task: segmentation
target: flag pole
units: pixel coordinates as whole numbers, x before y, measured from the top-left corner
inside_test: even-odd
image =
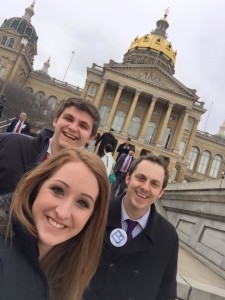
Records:
[[[208,114],[207,119],[205,124],[204,131],[205,132],[208,121],[211,111],[213,104],[213,103],[212,101]]]
[[[72,61],[75,51],[72,51],[72,55],[67,68],[64,76],[62,81],[64,81],[65,77],[66,77],[67,73]]]

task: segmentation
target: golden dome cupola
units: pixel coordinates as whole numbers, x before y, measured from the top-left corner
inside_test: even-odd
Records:
[[[148,34],[142,37],[136,37],[131,44],[129,49],[124,56],[124,63],[139,64],[155,64],[161,67],[165,70],[171,75],[175,73],[175,64],[176,56],[177,52],[173,50],[172,44],[167,40],[167,35],[166,31],[169,26],[167,19],[167,15],[168,9],[163,18],[157,21],[155,30]]]

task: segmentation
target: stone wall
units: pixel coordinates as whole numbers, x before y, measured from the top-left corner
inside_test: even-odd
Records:
[[[210,180],[191,183],[177,184],[169,184],[164,195],[160,200],[161,205],[165,209],[167,219],[176,227],[179,237],[181,246],[183,247],[192,254],[222,277],[225,278],[225,180]]]

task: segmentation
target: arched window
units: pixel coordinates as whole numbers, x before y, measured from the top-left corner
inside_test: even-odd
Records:
[[[52,111],[53,111],[57,103],[57,98],[54,96],[50,96],[47,101],[47,108]]]
[[[150,122],[148,125],[148,126],[145,133],[144,140],[147,142],[151,143],[153,139],[155,132],[156,128],[156,124],[154,122]]]
[[[166,128],[166,133],[165,131],[164,137],[162,141],[162,146],[166,149],[168,148],[169,144],[172,134],[172,129],[170,128]]]
[[[182,156],[184,155],[186,147],[186,143],[183,141],[181,141],[179,147],[179,155]]]
[[[45,96],[44,92],[37,92],[35,96],[35,108],[40,108],[45,98]]]
[[[198,172],[202,174],[205,174],[206,172],[210,157],[210,153],[207,151],[203,151],[202,155],[201,156],[200,162],[198,168]]]
[[[95,85],[91,85],[88,90],[88,94],[87,92],[88,96],[94,96],[96,91],[96,86]]]
[[[54,96],[50,96],[48,99],[46,104],[45,107],[44,111],[44,115],[49,117],[53,117],[53,112],[55,107],[57,103],[57,98]]]
[[[189,159],[188,164],[189,162],[188,168],[191,170],[193,170],[195,166],[197,158],[199,153],[199,149],[196,147],[192,147],[192,149],[189,156]]]
[[[2,45],[6,45],[7,37],[8,36],[3,36],[1,42]]]
[[[105,124],[109,114],[109,107],[105,105],[104,105],[100,107],[99,112],[101,121],[100,122],[100,126],[102,126],[102,128]]]
[[[33,92],[33,88],[31,87],[26,87],[23,89],[27,92],[32,94]]]
[[[8,43],[8,47],[12,48],[14,43],[14,39],[12,38],[10,38]]]
[[[113,127],[115,131],[119,133],[120,132],[121,132],[125,119],[125,113],[122,111],[118,111],[116,112],[112,125],[112,129]]]
[[[138,117],[133,117],[129,126],[128,131],[128,135],[134,138],[135,137],[137,137],[141,122],[141,119]]]
[[[219,177],[218,176],[218,173],[220,169],[222,161],[222,157],[220,155],[216,155],[213,160],[209,176],[215,178]]]

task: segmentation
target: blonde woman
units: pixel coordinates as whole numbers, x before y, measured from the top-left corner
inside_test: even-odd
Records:
[[[1,233],[0,238],[0,291],[1,299],[43,300],[47,299],[60,300],[80,300],[85,289],[96,270],[99,261],[107,215],[109,199],[109,184],[104,165],[99,157],[85,150],[67,149],[45,161],[20,181],[13,197],[8,219],[6,225],[7,210],[1,211],[0,216]]]

